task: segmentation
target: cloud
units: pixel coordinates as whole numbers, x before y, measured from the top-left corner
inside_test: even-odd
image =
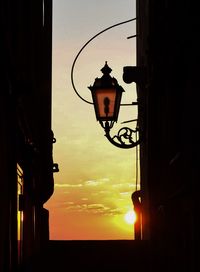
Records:
[[[101,209],[105,210],[110,208],[105,207],[103,204],[90,204],[86,207],[88,207],[88,209],[97,209],[97,210]]]
[[[107,190],[102,190],[97,192],[99,193],[96,194],[107,195],[113,194],[113,193],[110,189],[109,191],[109,187]]]
[[[56,184],[58,183],[54,184],[54,187],[61,188],[70,188],[68,187],[73,188],[81,187],[84,185],[82,184]]]
[[[82,180],[75,184],[70,183],[56,184],[55,185],[59,190],[59,207],[64,210],[68,213],[86,213],[92,215],[109,216],[118,215],[123,213],[126,206],[132,204],[131,195],[135,188],[135,185],[130,182],[122,183],[124,182],[113,183],[113,181],[105,177],[106,178],[94,179]],[[67,194],[64,193],[67,192]]]
[[[89,180],[91,181],[86,181],[85,184],[87,186],[97,186],[103,183],[101,181]]]
[[[85,182],[85,185],[88,186],[96,186],[104,184],[108,182],[110,180],[107,178],[101,178],[103,179],[95,180],[89,180]]]
[[[120,192],[120,195],[123,195],[121,196],[125,195],[129,195],[131,193],[129,192]]]
[[[85,212],[91,214],[95,214],[107,216],[111,216],[116,215],[124,213],[123,212],[121,208],[115,207],[110,206],[98,203],[84,204],[86,203],[79,204],[77,203],[73,205],[71,203],[69,206],[65,207],[65,210],[69,212]]]
[[[113,184],[112,187],[115,188],[120,188],[124,187],[129,188],[134,188],[135,186],[135,184],[131,183],[119,183],[117,184]]]
[[[66,183],[55,183],[54,186],[58,188],[73,188],[87,186],[96,186],[101,185],[106,183],[107,184],[109,180],[108,178],[102,178],[100,179],[95,180],[91,179],[92,180],[83,181],[83,182],[78,184]]]

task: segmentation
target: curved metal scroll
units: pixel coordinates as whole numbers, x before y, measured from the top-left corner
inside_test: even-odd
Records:
[[[110,142],[114,145],[120,148],[127,149],[132,148],[140,144],[141,140],[137,140],[137,134],[139,130],[137,128],[134,130],[127,127],[124,127],[119,130],[117,135],[111,137],[110,132],[110,127],[107,125],[105,125],[104,129],[106,133],[105,135]],[[135,141],[133,140],[134,138],[136,139]],[[135,137],[133,136],[135,135]]]

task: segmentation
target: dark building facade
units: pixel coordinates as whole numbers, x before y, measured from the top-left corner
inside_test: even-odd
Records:
[[[44,247],[49,238],[49,232],[48,211],[42,206],[51,196],[54,189],[53,172],[58,171],[57,165],[53,163],[52,148],[55,141],[51,127],[51,72],[52,50],[52,4],[50,0],[27,1],[23,0],[16,1],[2,0],[0,4],[0,21],[1,40],[0,44],[1,64],[0,116],[1,131],[0,136],[0,165],[1,179],[0,216],[0,272],[15,271],[29,263],[31,258]]]
[[[199,63],[200,59],[199,44],[199,34],[200,24],[197,4],[193,2],[167,1],[150,1],[137,1],[137,58],[143,79],[138,85],[139,114],[141,131],[144,138],[140,147],[141,151],[141,179],[143,210],[143,239],[148,239],[151,245],[152,271],[199,271],[200,267],[199,258],[199,208],[198,184],[200,180],[199,155],[200,151],[199,137],[200,123],[198,119],[199,101]]]

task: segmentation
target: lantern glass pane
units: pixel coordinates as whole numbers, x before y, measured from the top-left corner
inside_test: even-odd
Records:
[[[109,88],[111,89],[100,89],[96,91],[96,95],[97,109],[97,114],[100,119],[110,119],[114,117],[115,112],[115,108],[116,95],[116,91],[117,90]],[[105,102],[105,98],[108,102],[107,109],[107,113],[106,115]]]

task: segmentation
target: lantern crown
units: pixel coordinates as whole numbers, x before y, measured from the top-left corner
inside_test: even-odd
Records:
[[[113,77],[110,76],[110,74],[112,71],[112,70],[108,65],[106,60],[104,67],[101,70],[101,71],[103,74],[101,78],[96,78],[94,83],[92,87],[91,85],[89,88],[92,92],[92,89],[97,88],[106,88],[121,87],[118,84],[117,80]]]

